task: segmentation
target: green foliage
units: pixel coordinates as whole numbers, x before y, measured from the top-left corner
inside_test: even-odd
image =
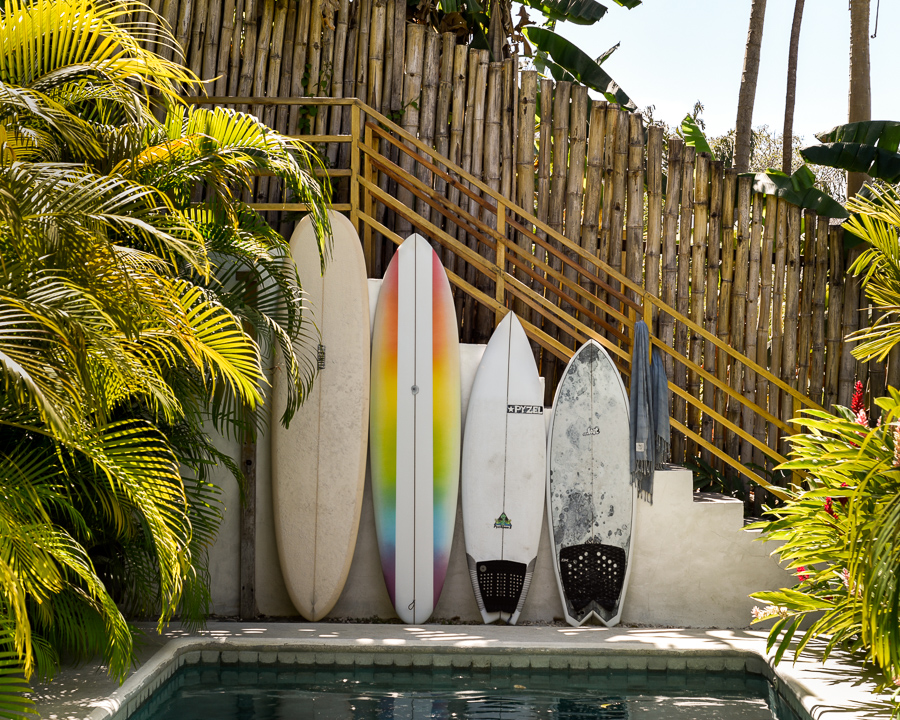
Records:
[[[623,107],[631,110],[636,109],[636,105],[602,68],[598,63],[565,38],[545,28],[535,27],[525,27],[524,32],[529,41],[540,51],[546,54],[549,59],[543,61],[556,80],[567,80],[580,83],[604,95],[609,101],[618,103]]]
[[[900,393],[891,387],[890,396],[876,400],[885,415],[883,424],[871,430],[850,409],[838,407],[836,416],[823,411],[809,411],[798,422],[805,432],[791,437],[791,460],[780,467],[787,471],[803,470],[809,473],[808,489],[796,493],[783,507],[767,512],[772,519],[750,526],[762,530],[766,539],[782,541],[778,553],[798,575],[798,585],[777,591],[755,593],[753,597],[768,604],[765,610],[756,612],[757,619],[779,618],[769,633],[768,647],[776,649],[776,662],[789,653],[800,655],[814,638],[824,638],[824,659],[837,647],[857,651],[881,672],[884,686],[890,686],[900,674],[900,475],[897,420],[900,413]],[[806,630],[799,628],[804,619],[810,623]]]
[[[869,198],[862,193],[852,198],[847,205],[848,209],[855,213],[846,225],[848,230],[868,244],[868,248],[854,262],[849,271],[861,276],[865,293],[881,311],[871,326],[851,336],[858,344],[852,350],[854,357],[864,361],[874,359],[881,362],[900,340],[900,245],[897,240],[900,229],[900,194],[896,188],[888,187],[867,186]]]
[[[753,191],[782,198],[799,207],[812,210],[822,217],[848,218],[849,214],[840,204],[815,186],[816,178],[814,174],[806,165],[802,165],[791,176],[775,168],[768,168],[765,172],[744,174],[753,178]]]
[[[227,434],[244,436],[261,422],[266,383],[261,356],[279,346],[290,381],[285,425],[301,402],[315,373],[299,280],[286,241],[240,199],[259,170],[279,176],[298,199],[309,204],[327,258],[327,191],[315,179],[313,150],[271,131],[250,115],[227,110],[188,109],[177,101],[181,86],[199,82],[189,71],[146,50],[135,37],[170,46],[173,37],[125,17],[150,9],[136,3],[94,5],[87,0],[36,0],[30,6],[11,0],[0,21],[0,193],[0,498],[0,718],[29,711],[23,677],[51,675],[62,653],[79,658],[100,654],[115,677],[122,678],[131,665],[133,640],[120,608],[167,623],[178,611],[190,624],[202,621],[209,601],[205,554],[215,538],[221,513],[219,490],[209,482],[209,468],[222,462],[239,478],[239,469],[213,447],[203,427],[208,421]],[[150,102],[163,111],[158,122]]]
[[[688,113],[682,121],[680,129],[685,142],[685,145],[695,147],[698,153],[703,152],[713,155],[713,152],[703,132],[695,118]]]
[[[868,121],[842,125],[816,135],[823,145],[805,147],[800,152],[808,162],[866,174],[875,179],[891,183],[900,183],[900,154],[897,149],[900,144],[900,122],[888,121]]]

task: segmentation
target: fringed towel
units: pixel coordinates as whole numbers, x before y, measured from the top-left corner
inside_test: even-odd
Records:
[[[655,469],[660,469],[669,461],[670,445],[669,396],[668,381],[661,353],[657,351],[652,353],[652,359],[650,367],[651,401],[655,439]]]
[[[656,441],[653,412],[649,352],[649,332],[646,323],[641,320],[635,324],[634,344],[631,368],[630,403],[630,458],[631,484],[637,488],[639,496],[652,503],[652,487],[655,458]]]

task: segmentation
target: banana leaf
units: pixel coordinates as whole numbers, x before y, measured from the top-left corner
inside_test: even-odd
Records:
[[[698,153],[706,152],[712,156],[713,153],[704,134],[694,119],[688,113],[683,120],[681,125],[681,129],[686,145],[695,147]]]
[[[869,144],[834,142],[805,148],[800,151],[802,157],[808,162],[866,174],[874,178],[883,180],[890,183],[900,183],[900,153]]]
[[[836,218],[848,218],[849,214],[838,202],[825,193],[814,187],[814,176],[805,164],[792,175],[771,168],[761,173],[745,173],[740,176],[753,178],[753,192],[756,192],[781,198],[799,207],[812,210],[821,216]]]
[[[628,9],[632,9],[636,7],[642,3],[642,0],[614,0],[617,4]]]
[[[592,25],[602,18],[607,13],[607,8],[595,0],[520,0],[523,4],[540,12],[549,20],[553,22],[565,21],[581,25]]]
[[[619,48],[621,43],[616,43],[616,44],[596,58],[595,62],[599,65],[601,65]]]
[[[538,50],[546,53],[550,59],[576,81],[604,95],[609,101],[619,103],[624,109],[635,110],[637,106],[631,99],[595,61],[567,39],[545,28],[529,27],[523,29],[527,38]]]
[[[824,143],[858,143],[866,145],[873,145],[890,152],[897,152],[900,147],[900,122],[892,121],[864,121],[837,126],[828,131],[816,134],[817,139]]]

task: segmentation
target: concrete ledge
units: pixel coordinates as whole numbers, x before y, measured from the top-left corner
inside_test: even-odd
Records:
[[[823,666],[809,659],[773,667],[765,651],[765,633],[717,630],[706,631],[673,629],[470,626],[406,626],[397,624],[213,623],[204,631],[191,635],[175,629],[158,639],[164,642],[119,688],[95,667],[88,674],[80,667],[81,681],[64,672],[53,685],[38,691],[38,709],[42,717],[54,720],[125,720],[183,665],[203,662],[227,665],[240,672],[241,665],[259,662],[263,671],[273,663],[310,666],[322,664],[374,668],[442,667],[483,669],[554,668],[578,670],[605,669],[688,671],[693,670],[742,670],[766,676],[800,717],[817,720],[839,716],[843,720],[890,717],[887,706],[880,707],[860,668],[839,656]]]

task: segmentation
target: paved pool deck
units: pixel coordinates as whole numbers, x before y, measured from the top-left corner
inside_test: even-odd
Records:
[[[816,719],[890,718],[889,707],[872,693],[873,685],[861,667],[839,653],[824,666],[810,658],[772,668],[765,651],[765,631],[547,626],[490,626],[264,622],[212,622],[202,631],[190,632],[174,625],[158,636],[152,625],[142,626],[149,632],[138,651],[138,665],[121,688],[98,663],[62,669],[53,683],[37,687],[35,695],[41,717],[47,720],[119,720],[126,717],[181,665],[201,662],[324,665],[471,667],[506,667],[510,673],[525,667],[619,668],[628,670],[745,669],[770,676],[786,698],[794,697],[794,709]]]

